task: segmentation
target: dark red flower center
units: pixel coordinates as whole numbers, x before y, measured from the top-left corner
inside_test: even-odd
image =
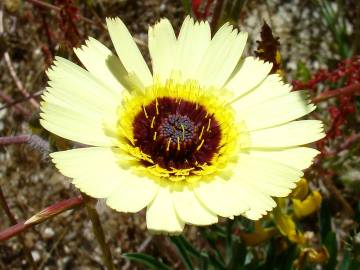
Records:
[[[213,157],[219,150],[221,138],[221,130],[219,124],[212,113],[207,111],[205,107],[197,103],[180,99],[166,97],[162,97],[156,99],[149,104],[143,107],[141,111],[135,117],[133,123],[133,129],[135,146],[139,147],[142,152],[150,156],[154,163],[165,169],[171,170],[176,169],[183,169],[198,168],[202,165],[210,165]],[[152,165],[151,163],[145,162],[145,165]]]

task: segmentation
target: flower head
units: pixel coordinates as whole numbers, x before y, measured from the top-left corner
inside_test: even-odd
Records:
[[[146,207],[147,228],[157,231],[181,232],[185,224],[206,225],[216,223],[219,216],[231,218],[239,214],[256,221],[277,205],[271,197],[283,197],[288,195],[318,152],[313,149],[299,146],[318,140],[324,136],[321,122],[313,120],[296,120],[316,108],[306,100],[304,91],[291,92],[291,86],[283,83],[277,74],[268,75],[273,65],[252,57],[240,58],[247,39],[247,33],[237,31],[227,23],[211,37],[210,28],[207,22],[195,22],[187,16],[177,38],[169,21],[164,19],[149,28],[149,49],[152,65],[151,72],[127,29],[120,19],[107,19],[107,26],[118,57],[94,38],[89,38],[84,46],[74,51],[86,70],[67,60],[57,57],[52,68],[48,70],[49,84],[43,96],[41,123],[46,129],[62,137],[88,145],[88,147],[52,153],[51,156],[58,169],[82,191],[96,198],[105,198],[108,206],[122,212],[137,212]]]

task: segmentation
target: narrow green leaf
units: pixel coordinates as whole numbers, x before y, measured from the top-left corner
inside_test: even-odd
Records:
[[[321,241],[323,244],[329,232],[331,232],[331,214],[330,212],[328,200],[323,200],[321,206],[319,219],[320,225],[320,229]]]
[[[187,270],[194,270],[194,268],[191,259],[190,259],[186,250],[186,249],[181,241],[180,239],[179,241],[179,236],[171,236],[170,238],[173,243],[176,247],[181,259]]]
[[[336,268],[337,262],[337,249],[336,234],[333,232],[329,232],[325,239],[325,241],[324,243],[328,251],[329,255],[329,259],[326,265],[324,265],[323,269],[326,270],[333,270]]]
[[[167,265],[159,261],[155,258],[149,255],[142,253],[124,253],[122,256],[125,258],[130,260],[131,261],[137,262],[142,264],[149,268],[149,269],[160,270],[168,270],[172,269]]]

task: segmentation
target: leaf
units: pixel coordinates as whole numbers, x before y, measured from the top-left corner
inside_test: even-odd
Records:
[[[326,238],[329,232],[331,232],[331,214],[330,212],[328,200],[323,200],[320,210],[320,217],[319,215],[320,221],[320,228],[321,242],[324,244]]]
[[[144,265],[150,269],[161,270],[168,270],[172,269],[167,265],[159,261],[155,258],[149,255],[142,253],[124,253],[122,256],[125,258],[131,260],[129,261],[134,261],[140,263]]]
[[[329,255],[329,259],[326,265],[324,265],[323,269],[326,270],[332,270],[336,268],[337,260],[337,251],[336,234],[333,232],[329,232],[326,237],[324,243],[327,249]]]
[[[194,270],[194,268],[191,260],[188,255],[187,251],[184,245],[180,239],[179,240],[179,236],[171,236],[170,238],[173,243],[176,247],[181,259],[187,270]]]

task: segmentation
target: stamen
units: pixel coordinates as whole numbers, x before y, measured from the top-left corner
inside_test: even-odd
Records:
[[[158,99],[157,98],[155,99],[156,105],[156,114],[159,115],[159,111],[158,107],[159,103],[158,105]]]
[[[148,119],[148,115],[144,105],[142,105],[144,113],[146,118]]]
[[[199,144],[196,150],[199,151],[203,145],[204,144],[204,140],[203,138],[200,144]]]
[[[201,132],[199,136],[199,139],[200,141],[203,135],[204,130],[204,126],[202,126],[202,128]]]
[[[177,139],[177,150],[180,151],[180,140],[178,136]]]
[[[151,122],[151,128],[153,128],[154,127],[155,117],[154,115]]]
[[[171,138],[169,138],[167,145],[166,151],[169,151],[171,142]]]
[[[213,118],[209,118],[207,130],[207,132],[210,130],[211,120]]]
[[[153,136],[153,140],[156,141],[157,136],[157,132],[155,131]]]

